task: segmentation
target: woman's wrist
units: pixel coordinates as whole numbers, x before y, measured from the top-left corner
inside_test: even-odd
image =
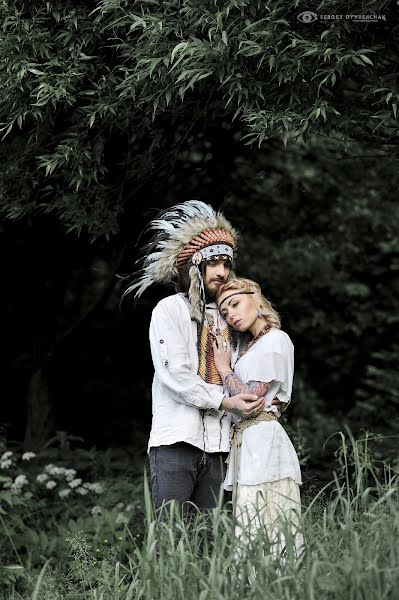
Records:
[[[225,379],[230,375],[234,374],[234,371],[230,368],[226,368],[222,370],[221,370],[219,374],[224,384]]]

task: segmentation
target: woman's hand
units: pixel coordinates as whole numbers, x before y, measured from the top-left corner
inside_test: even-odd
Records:
[[[221,335],[215,337],[215,341],[213,344],[214,358],[215,365],[222,379],[226,373],[231,372],[231,346],[229,340],[225,340]]]

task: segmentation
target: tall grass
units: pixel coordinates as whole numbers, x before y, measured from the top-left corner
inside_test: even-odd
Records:
[[[3,598],[9,600],[25,599],[46,600],[72,599],[103,600],[223,600],[229,599],[308,600],[382,600],[397,599],[399,592],[399,511],[398,472],[385,464],[378,465],[372,461],[369,449],[370,436],[355,441],[349,433],[341,439],[337,471],[333,481],[311,499],[305,498],[301,523],[306,549],[299,562],[289,553],[281,560],[273,561],[267,551],[268,543],[262,532],[255,543],[247,543],[238,561],[231,512],[220,502],[210,515],[194,514],[191,520],[183,519],[177,507],[172,507],[168,518],[161,520],[154,519],[147,481],[144,486],[145,502],[145,538],[139,542],[131,537],[131,549],[124,560],[115,564],[105,559],[96,561],[82,555],[82,548],[73,547],[70,563],[56,566],[56,561],[31,580],[32,592],[23,595],[11,590]],[[86,547],[84,551],[87,555],[91,551]]]

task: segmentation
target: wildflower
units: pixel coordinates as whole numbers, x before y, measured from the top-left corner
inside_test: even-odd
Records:
[[[119,502],[116,506],[116,508],[120,510],[123,509],[124,505],[124,503],[123,502]]]
[[[21,493],[21,489],[23,489],[19,486],[16,486],[14,481],[9,487],[11,493],[18,495]]]
[[[46,487],[47,489],[51,489],[55,487],[58,484],[53,480],[49,480],[48,482],[47,480]]]
[[[100,506],[93,506],[93,508],[91,510],[91,514],[94,516],[98,516],[102,514],[102,510]]]
[[[0,463],[0,468],[6,469],[10,467],[12,463],[12,461],[8,459],[4,460],[3,459]]]
[[[27,461],[31,460],[31,459],[36,457],[36,454],[33,452],[25,452],[22,456],[22,460]]]
[[[64,472],[64,474],[67,480],[69,481],[74,479],[76,475],[76,470],[72,469],[65,469]]]
[[[103,491],[102,485],[98,482],[92,483],[87,482],[89,483],[84,483],[83,486],[89,490],[94,492],[98,494],[101,494]]]
[[[78,487],[76,490],[76,492],[82,495],[86,495],[88,492],[88,490],[83,487]]]
[[[126,516],[122,513],[118,513],[117,517],[116,515],[115,523],[118,525],[127,523],[128,520]]]
[[[134,507],[135,506],[131,503],[129,504],[125,507],[125,511],[128,512],[132,511]]]
[[[13,456],[13,452],[11,451],[5,451],[0,458],[0,461],[6,460],[11,458]]]
[[[67,488],[64,488],[58,492],[58,494],[61,498],[66,497],[71,493],[71,489]]]
[[[56,476],[63,475],[65,471],[66,470],[62,467],[58,467],[53,465],[47,465],[45,469],[50,475]]]
[[[26,476],[21,474],[17,476],[13,483],[9,486],[10,491],[15,494],[20,494],[21,491],[24,485],[28,484],[28,480]]]
[[[40,483],[42,483],[48,479],[48,475],[46,473],[42,473],[37,475],[36,480]]]
[[[80,486],[82,483],[82,479],[78,478],[76,479],[72,479],[74,480],[69,481],[69,485],[72,489],[73,488]]]
[[[21,474],[17,476],[14,482],[15,485],[19,487],[22,487],[28,483],[28,479],[27,479],[26,475]]]

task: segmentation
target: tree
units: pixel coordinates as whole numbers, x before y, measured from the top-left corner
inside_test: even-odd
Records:
[[[378,4],[378,12],[387,19],[373,23],[319,20],[311,24],[298,21],[299,10],[286,0],[265,3],[251,0],[232,0],[225,2],[171,0],[161,4],[142,1],[100,0],[93,11],[93,4],[73,1],[17,2],[3,0],[0,10],[3,26],[1,72],[2,99],[0,105],[4,142],[2,147],[1,214],[13,219],[37,210],[55,213],[69,232],[87,230],[91,238],[116,235],[122,218],[136,198],[137,188],[167,165],[172,166],[175,155],[195,123],[218,125],[221,116],[231,124],[237,123],[247,142],[260,144],[273,137],[286,141],[306,139],[312,132],[335,137],[343,143],[353,138],[397,154],[398,56],[393,3]],[[348,11],[345,3],[323,2],[323,15]],[[376,12],[374,3],[359,1],[355,14]]]

